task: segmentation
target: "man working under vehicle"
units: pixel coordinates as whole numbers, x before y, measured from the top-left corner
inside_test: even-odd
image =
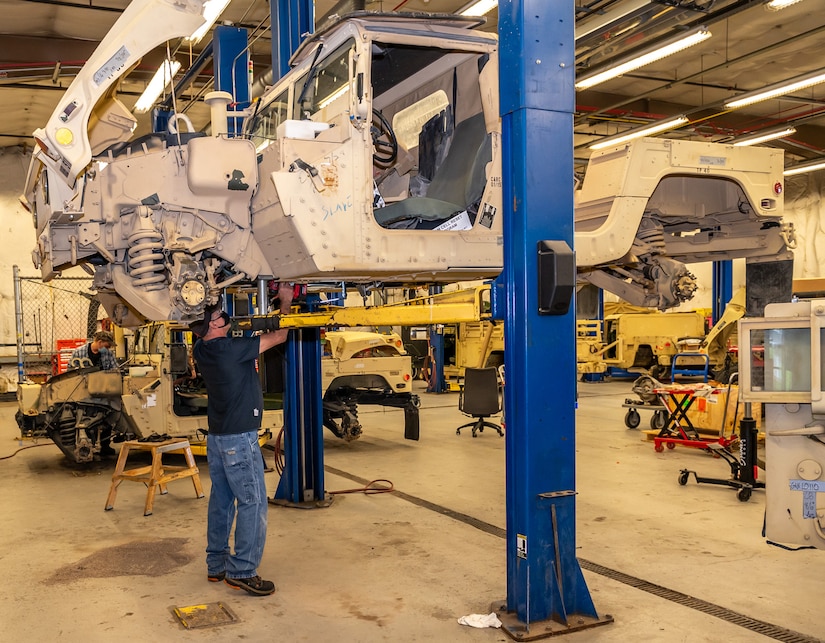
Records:
[[[206,385],[208,400],[208,420],[207,455],[212,486],[209,500],[207,534],[207,561],[208,581],[215,582],[224,581],[232,587],[260,597],[275,592],[274,582],[259,577],[257,569],[262,558],[266,537],[268,500],[264,477],[263,458],[257,441],[263,413],[263,394],[256,366],[259,354],[286,341],[288,330],[279,330],[254,337],[229,337],[230,317],[217,306],[207,307],[203,320],[189,326],[199,338],[193,349],[194,358]],[[289,312],[292,300],[292,287],[282,283],[279,289],[281,314]],[[233,521],[236,521],[233,553],[228,542]]]
[[[111,333],[104,331],[100,331],[95,333],[90,342],[74,350],[69,361],[69,367],[74,368],[79,368],[93,366],[98,366],[103,370],[116,370],[118,366],[115,356],[111,353],[111,348],[114,343],[114,339]]]
[[[75,368],[98,367],[102,370],[117,370],[119,366],[111,348],[114,343],[114,337],[110,332],[100,331],[94,334],[91,341],[79,347],[73,351],[68,363],[68,368]],[[103,428],[100,435],[100,449],[99,456],[104,457],[112,457],[117,453],[111,446],[111,429]]]

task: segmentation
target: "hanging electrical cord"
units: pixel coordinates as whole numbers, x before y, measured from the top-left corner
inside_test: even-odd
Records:
[[[13,457],[23,450],[29,449],[37,447],[50,446],[54,445],[50,442],[45,442],[40,444],[35,444],[22,447],[17,450],[9,455],[0,457],[0,461],[9,459]]]
[[[374,479],[362,487],[331,491],[327,492],[331,495],[339,495],[355,493],[362,493],[369,495],[393,492],[394,486],[390,480],[384,479]],[[275,467],[278,474],[283,475],[285,464],[285,458],[283,450],[283,443],[284,429],[282,428],[276,437],[273,446],[271,447],[275,454]]]
[[[393,483],[389,480],[385,479],[375,479],[366,484],[365,486],[356,488],[332,491],[328,492],[331,495],[338,495],[354,493],[363,493],[367,495],[392,492],[394,489]],[[384,486],[377,483],[385,483],[389,486]]]
[[[273,447],[272,447],[275,454],[275,467],[278,474],[283,475],[285,464],[285,458],[282,447],[284,431],[283,427],[279,432],[274,441]]]

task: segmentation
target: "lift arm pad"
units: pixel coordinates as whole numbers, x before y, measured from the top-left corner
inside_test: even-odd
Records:
[[[255,331],[274,331],[280,329],[280,318],[277,316],[255,316],[250,319],[250,330]]]

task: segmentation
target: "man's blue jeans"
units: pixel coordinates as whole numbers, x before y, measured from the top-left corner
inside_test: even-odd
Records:
[[[266,536],[268,505],[264,476],[263,460],[258,441],[257,430],[236,434],[223,435],[207,434],[207,455],[212,486],[209,500],[207,534],[207,570],[209,575],[225,572],[227,578],[247,578],[255,576],[262,557]],[[229,536],[237,514],[233,554],[230,549]]]

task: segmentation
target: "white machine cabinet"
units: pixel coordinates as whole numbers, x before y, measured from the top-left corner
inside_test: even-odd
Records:
[[[825,298],[766,306],[764,318],[744,319],[739,322],[740,392],[743,402],[762,402],[765,414],[766,452],[766,538],[772,542],[825,549],[825,399],[823,369],[823,337],[825,318]]]

